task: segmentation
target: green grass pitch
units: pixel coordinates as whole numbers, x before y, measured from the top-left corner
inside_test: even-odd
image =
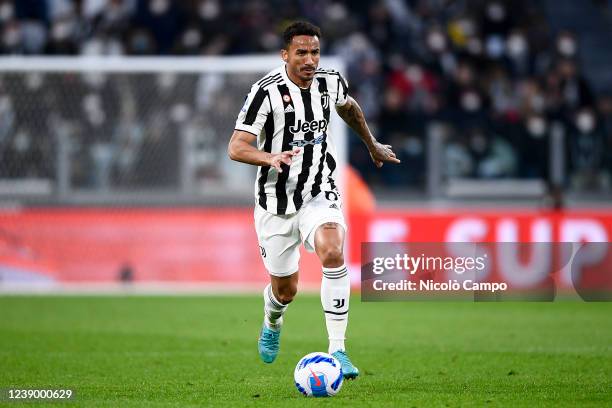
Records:
[[[413,407],[450,406],[551,406],[612,406],[612,303],[555,302],[551,303],[360,303],[358,295],[353,296],[347,346],[351,357],[363,374],[354,382],[345,382],[338,396],[328,399],[306,399],[293,386],[293,369],[299,358],[306,353],[326,350],[326,333],[318,296],[299,295],[288,310],[281,340],[281,351],[274,365],[261,364],[255,347],[262,316],[262,300],[257,296],[209,297],[42,297],[0,296],[0,387],[37,388],[69,388],[75,391],[75,401],[64,403],[52,402],[50,406],[140,407],[231,406],[368,406]],[[4,401],[0,405],[17,406],[22,404]],[[27,403],[29,407],[46,405]]]

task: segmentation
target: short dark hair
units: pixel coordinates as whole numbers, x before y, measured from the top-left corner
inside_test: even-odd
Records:
[[[284,31],[282,35],[283,43],[283,48],[288,49],[293,37],[301,35],[314,36],[321,38],[321,31],[319,27],[313,24],[306,21],[296,21],[287,26]]]

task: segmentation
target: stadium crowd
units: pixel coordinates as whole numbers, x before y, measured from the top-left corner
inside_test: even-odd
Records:
[[[281,46],[278,34],[289,20],[303,18],[322,26],[324,54],[337,54],[345,60],[351,93],[360,103],[378,138],[394,146],[404,165],[386,167],[380,172],[372,171],[370,159],[357,138],[351,138],[350,161],[372,185],[422,187],[425,181],[427,143],[433,125],[443,135],[444,174],[448,177],[505,178],[548,178],[549,142],[554,131],[563,132],[566,147],[567,185],[579,190],[611,190],[612,167],[612,93],[595,92],[581,73],[578,36],[569,31],[551,32],[540,3],[526,0],[509,1],[493,0],[396,0],[362,1],[299,0],[184,0],[0,0],[0,54],[54,55],[229,55],[276,52]],[[80,105],[51,116],[39,103],[19,104],[27,89],[31,100],[44,101],[49,95],[35,96],[44,89],[40,75],[30,75],[18,86],[5,75],[0,86],[0,142],[3,164],[0,168],[3,177],[43,176],[53,171],[43,157],[54,154],[55,141],[43,137],[53,118],[75,115],[75,120],[85,121],[79,146],[88,161],[74,167],[78,185],[104,186],[119,174],[123,183],[174,183],[176,176],[171,172],[155,173],[166,152],[179,149],[172,140],[173,132],[160,132],[159,114],[167,105],[167,98],[148,98],[149,103],[160,102],[148,116],[133,114],[128,108],[117,110],[116,98],[128,98],[119,87],[107,87],[94,77],[57,79],[54,88],[69,85],[83,88]],[[231,130],[226,134],[217,134],[203,141],[213,147],[217,137],[223,146]],[[157,81],[158,93],[173,85],[171,77]],[[214,83],[203,84],[185,84],[183,89],[209,89]],[[188,114],[178,106],[174,112],[177,119]],[[129,128],[128,137],[122,139],[112,136]],[[43,115],[45,120],[28,121],[28,115]],[[188,126],[193,122],[176,120],[177,126]],[[181,106],[192,104],[186,97]],[[144,117],[148,123],[134,123]]]

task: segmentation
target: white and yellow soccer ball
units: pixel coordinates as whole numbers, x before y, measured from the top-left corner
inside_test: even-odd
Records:
[[[336,395],[339,391],[342,385],[343,379],[343,375],[340,362],[336,358],[329,354],[321,352],[314,352],[306,355],[300,359],[295,368],[294,375],[295,385],[299,392],[306,396],[325,397]]]

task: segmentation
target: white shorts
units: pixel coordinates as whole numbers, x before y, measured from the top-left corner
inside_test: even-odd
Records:
[[[327,193],[323,191],[314,198],[302,206],[298,212],[288,215],[277,215],[267,212],[256,204],[254,213],[255,227],[260,247],[260,251],[265,267],[271,275],[279,277],[289,276],[297,271],[300,257],[299,246],[302,242],[307,251],[315,252],[314,239],[316,229],[321,225],[329,222],[338,223],[346,230],[346,225],[342,210],[341,199],[337,192]]]

